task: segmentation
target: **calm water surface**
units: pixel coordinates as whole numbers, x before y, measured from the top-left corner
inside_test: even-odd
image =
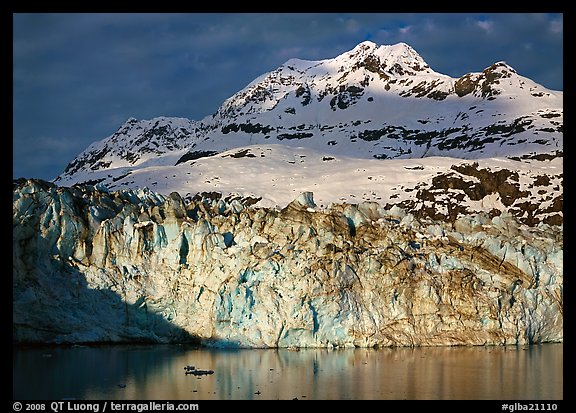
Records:
[[[13,399],[104,399],[113,400],[276,399],[457,399],[529,400],[563,399],[563,344],[547,344],[523,347],[463,347],[323,350],[313,349],[294,351],[285,349],[247,350],[200,349],[186,346],[172,345],[18,348],[13,350]],[[184,375],[185,365],[193,365],[198,369],[213,370],[215,374],[203,376]]]

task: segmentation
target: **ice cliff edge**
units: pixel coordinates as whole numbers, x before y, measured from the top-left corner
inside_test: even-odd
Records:
[[[176,192],[166,196],[144,189],[112,192],[88,185],[66,188],[37,180],[14,181],[13,198],[13,336],[15,342],[126,342],[133,341],[176,342],[195,340],[208,345],[250,347],[315,347],[524,344],[563,341],[563,227],[543,224],[528,228],[506,213],[491,218],[483,214],[462,216],[452,223],[415,218],[396,207],[385,209],[377,203],[334,204],[328,209],[315,209],[312,194],[305,194],[282,210],[251,207],[249,200],[206,194],[185,201]]]

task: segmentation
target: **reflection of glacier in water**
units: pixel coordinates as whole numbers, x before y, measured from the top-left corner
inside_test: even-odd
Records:
[[[54,347],[26,349],[18,347],[13,354],[13,399],[60,399],[65,398],[88,399],[188,400],[205,399],[431,399],[563,399],[563,344],[547,344],[523,347],[439,347],[329,350],[311,349],[296,351],[277,349],[201,349],[178,345],[75,347],[70,348]],[[185,365],[193,365],[197,368],[214,370],[214,374],[206,376],[185,375]]]

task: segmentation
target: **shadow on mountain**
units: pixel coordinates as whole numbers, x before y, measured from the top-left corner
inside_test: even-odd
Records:
[[[171,322],[168,309],[164,311],[167,315],[160,314],[150,309],[143,295],[133,304],[126,303],[123,296],[128,288],[120,274],[102,272],[102,277],[108,277],[107,283],[115,284],[120,294],[109,289],[91,288],[76,262],[58,255],[50,256],[49,252],[52,247],[45,239],[35,236],[33,251],[21,250],[24,254],[15,258],[13,278],[13,344],[49,343],[54,344],[81,343],[186,343],[199,344],[199,339]]]
[[[13,280],[13,398],[20,400],[30,399],[53,400],[71,399],[132,398],[134,394],[164,394],[169,383],[177,383],[185,373],[183,367],[195,361],[197,352],[202,348],[199,338],[172,323],[168,317],[150,310],[144,297],[132,304],[127,303],[122,295],[109,289],[91,288],[76,261],[64,259],[60,254],[51,255],[53,244],[36,234],[26,248],[14,255]],[[239,343],[222,341],[218,343],[232,351]],[[109,281],[122,291],[122,276]],[[213,364],[201,364],[211,360],[201,359],[197,368],[211,368]],[[204,349],[210,353],[220,349]],[[102,273],[102,277],[117,277]],[[197,378],[189,377],[189,383]]]

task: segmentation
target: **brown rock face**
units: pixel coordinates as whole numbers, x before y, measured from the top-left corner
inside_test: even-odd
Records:
[[[522,189],[518,173],[507,169],[492,171],[486,168],[479,168],[477,162],[470,164],[452,165],[453,172],[439,174],[432,178],[431,184],[418,189],[415,200],[407,200],[398,204],[418,217],[427,217],[438,220],[446,220],[453,223],[458,217],[472,213],[466,205],[466,201],[482,201],[486,196],[497,195],[500,201],[521,223],[531,226],[537,226],[540,222],[552,225],[561,225],[563,221],[563,194],[561,193],[552,198],[552,177],[562,185],[562,173],[556,176],[538,175],[526,178],[531,180],[531,184],[523,184],[526,189]],[[543,199],[549,202],[543,203],[542,198],[534,199],[529,189],[539,187],[542,195],[550,191],[550,195]],[[490,213],[492,217],[501,213],[498,209]]]

